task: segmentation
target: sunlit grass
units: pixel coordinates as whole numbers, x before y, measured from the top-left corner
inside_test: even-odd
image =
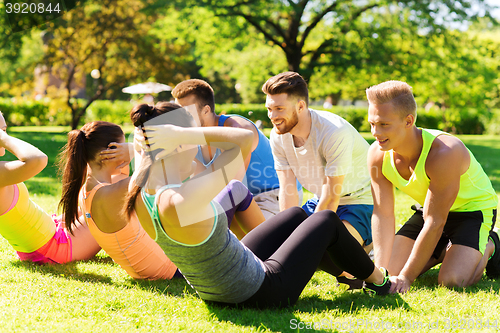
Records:
[[[445,331],[482,330],[495,331],[500,329],[500,301],[500,281],[492,281],[485,277],[474,287],[449,289],[437,286],[437,269],[432,270],[417,279],[409,294],[374,297],[357,292],[347,292],[344,287],[337,287],[333,278],[322,272],[316,273],[293,308],[258,311],[250,309],[237,309],[216,307],[204,304],[184,280],[162,281],[134,281],[102,251],[93,260],[54,266],[40,266],[18,261],[11,246],[0,237],[0,331],[73,332],[251,332],[263,331],[282,332],[296,331],[311,332],[315,329],[322,332],[341,331],[370,332],[400,328],[400,331]],[[65,142],[67,129],[52,128],[46,131],[30,128],[17,128],[10,131],[13,135],[34,143],[49,155],[49,166],[38,176],[26,182],[33,200],[49,212],[55,212],[60,193],[60,182],[53,164],[60,149]],[[500,169],[500,137],[462,137],[481,162],[489,164],[484,168],[490,174],[496,174]],[[411,214],[410,206],[414,201],[397,191],[396,202],[397,224],[402,224]]]

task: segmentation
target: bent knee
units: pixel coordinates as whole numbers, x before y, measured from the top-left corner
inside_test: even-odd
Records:
[[[453,272],[446,272],[442,274],[441,271],[438,277],[438,283],[446,287],[464,287],[469,285],[470,283],[469,282],[470,278],[460,274],[456,274]]]

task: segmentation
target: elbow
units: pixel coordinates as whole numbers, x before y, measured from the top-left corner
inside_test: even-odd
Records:
[[[44,154],[40,155],[37,159],[39,164],[42,169],[46,167],[48,163],[48,159],[47,155]]]
[[[48,156],[42,153],[34,157],[30,160],[32,167],[35,170],[37,170],[37,173],[41,171],[47,166],[48,162]]]
[[[249,130],[246,130],[246,132],[242,140],[241,141],[240,147],[243,155],[246,156],[251,152],[251,150],[253,143],[253,132]]]
[[[442,233],[443,230],[447,220],[446,218],[439,218],[441,219],[431,218],[432,217],[424,215],[423,217],[424,221],[424,226],[428,231],[438,233]]]

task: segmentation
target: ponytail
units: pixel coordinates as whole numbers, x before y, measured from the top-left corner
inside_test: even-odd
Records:
[[[62,176],[62,197],[57,207],[63,211],[67,229],[72,233],[72,229],[79,217],[78,210],[79,193],[86,180],[88,163],[95,160],[100,152],[108,147],[109,143],[120,141],[124,134],[120,127],[112,123],[100,121],[96,121],[84,125],[81,130],[73,130],[68,133],[68,141],[59,156],[59,169]]]
[[[68,135],[68,141],[60,155],[59,169],[62,174],[62,196],[58,206],[64,213],[64,219],[66,224],[66,228],[72,233],[72,228],[78,219],[78,204],[79,192],[84,183],[87,172],[87,160],[85,152],[85,133],[80,130],[72,130]]]
[[[167,102],[160,102],[155,105],[141,104],[135,106],[130,112],[130,117],[134,126],[141,128],[147,144],[147,135],[143,128],[147,121],[149,124],[163,124],[168,123],[179,126],[186,127],[190,127],[194,125],[194,120],[190,114],[178,104]],[[136,200],[141,190],[146,184],[150,173],[150,169],[154,162],[154,157],[159,151],[148,152],[142,160],[140,166],[135,172],[136,176],[134,180],[133,188],[129,192],[125,199],[126,204],[123,209],[123,213],[129,217],[134,209]],[[159,117],[152,121],[151,120],[156,117],[168,113],[169,114],[169,121],[165,122],[165,118]],[[182,111],[175,113],[169,113],[175,110]]]

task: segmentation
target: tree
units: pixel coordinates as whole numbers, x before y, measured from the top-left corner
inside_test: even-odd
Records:
[[[289,70],[299,72],[308,80],[313,74],[317,68],[328,64],[323,61],[326,55],[331,55],[346,60],[341,64],[347,67],[351,65],[349,54],[355,53],[356,49],[343,49],[342,40],[347,33],[354,32],[364,36],[368,32],[376,33],[380,22],[374,21],[372,15],[382,12],[391,12],[400,8],[407,9],[411,14],[409,20],[417,27],[428,30],[425,33],[440,32],[452,23],[475,19],[480,14],[478,10],[485,9],[488,16],[490,8],[483,0],[473,1],[479,8],[475,10],[470,0],[443,1],[427,0],[398,0],[332,0],[328,1],[320,0],[195,0],[183,0],[178,2],[176,6],[183,7],[202,6],[208,8],[217,15],[223,17],[240,17],[262,34],[268,42],[279,47],[283,52],[287,60]],[[315,32],[322,26],[324,32],[321,36]],[[167,1],[155,1],[156,5]]]
[[[122,88],[127,84],[154,78],[165,83],[171,83],[182,78],[182,71],[174,71],[176,64],[168,55],[173,53],[182,54],[183,50],[178,47],[173,50],[171,45],[160,43],[147,33],[155,19],[141,12],[145,5],[145,1],[135,0],[91,0],[62,16],[63,22],[58,24],[51,23],[46,32],[52,36],[45,47],[45,63],[51,72],[63,81],[62,87],[58,92],[60,97],[64,98],[72,114],[71,125],[73,129],[78,127],[79,121],[93,101],[102,97],[106,94]],[[74,84],[89,76],[92,70],[98,70],[97,86],[83,106],[75,98]]]

